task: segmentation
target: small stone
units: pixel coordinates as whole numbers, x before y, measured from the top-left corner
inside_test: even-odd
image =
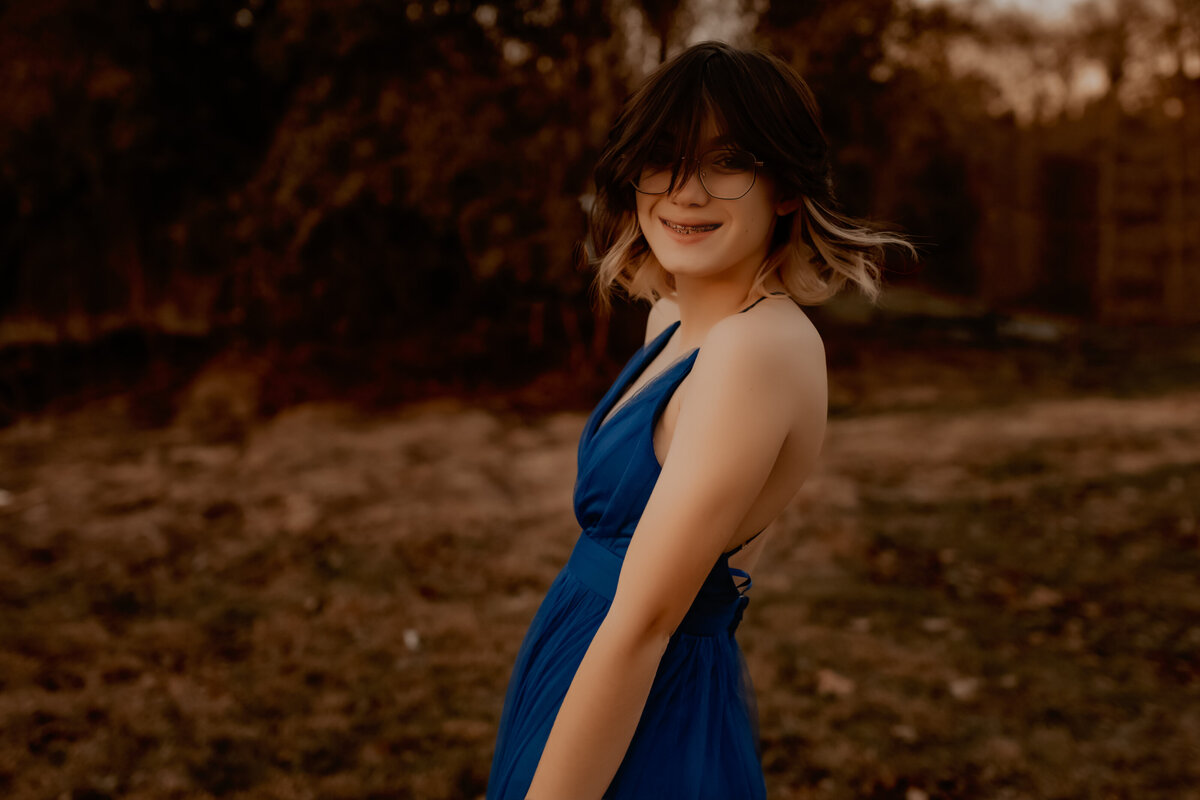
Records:
[[[406,647],[410,651],[415,652],[420,649],[421,644],[419,632],[415,629],[406,629],[403,634],[403,641]]]
[[[956,700],[965,701],[974,699],[978,693],[981,683],[980,679],[972,677],[952,679],[948,685],[949,692]]]
[[[320,512],[314,501],[308,495],[297,493],[287,495],[284,499],[283,518],[283,527],[288,533],[298,534],[310,531],[319,522]]]
[[[1062,594],[1055,590],[1045,586],[1039,585],[1031,591],[1024,604],[1026,608],[1035,609],[1040,609],[1051,608],[1058,605],[1062,602],[1063,598]]]
[[[817,691],[819,695],[846,697],[854,694],[857,686],[853,680],[830,669],[821,668],[816,674],[817,684]]]
[[[1021,744],[1015,740],[1007,737],[995,736],[984,742],[980,749],[980,753],[987,763],[1009,765],[1017,764],[1024,754]]]

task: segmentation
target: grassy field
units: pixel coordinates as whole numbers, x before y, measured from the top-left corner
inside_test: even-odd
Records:
[[[0,792],[13,800],[133,798],[475,798],[483,795],[507,675],[526,625],[579,533],[569,504],[583,412],[516,415],[494,405],[441,401],[375,414],[336,404],[298,406],[271,419],[212,424],[221,411],[185,406],[174,424],[150,430],[134,425],[120,398],[70,413],[25,420],[0,432]],[[759,569],[739,637],[757,687],[770,797],[891,800],[1067,798],[1197,800],[1200,787],[1200,388],[1167,382],[1138,393],[1089,389],[1043,357],[1033,370],[1010,352],[958,350],[958,360],[886,357],[839,368],[832,348],[834,408],[822,465],[781,520]]]

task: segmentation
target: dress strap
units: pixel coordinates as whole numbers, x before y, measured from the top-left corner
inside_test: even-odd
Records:
[[[763,300],[770,296],[786,295],[786,292],[771,292],[764,296],[760,298],[750,305],[745,308],[736,313],[742,313],[749,310]]]
[[[752,581],[749,574],[743,570],[731,567],[730,566],[729,571],[735,577],[743,579],[743,582],[734,585],[740,595],[744,595],[747,590],[752,586]]]
[[[728,557],[738,552],[746,546],[765,531],[765,528],[757,532],[735,548],[725,553],[724,556]]]
[[[745,547],[765,530],[765,528],[757,532],[735,548],[723,554],[726,557],[733,555]],[[771,292],[757,300],[749,306],[736,313],[742,313],[752,308],[760,302],[770,296],[777,296],[786,295],[786,292]]]

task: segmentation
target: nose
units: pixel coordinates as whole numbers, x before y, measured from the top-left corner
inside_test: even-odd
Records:
[[[691,173],[682,183],[678,183],[671,193],[671,199],[678,203],[685,205],[703,205],[709,199],[709,195],[701,182],[698,170]]]

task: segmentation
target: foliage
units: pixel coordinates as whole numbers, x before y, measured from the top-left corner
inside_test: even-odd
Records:
[[[577,257],[585,222],[578,199],[589,190],[589,171],[612,117],[640,72],[638,49],[652,42],[661,56],[682,48],[705,13],[703,3],[618,0],[488,3],[471,0],[248,0],[52,0],[6,6],[0,20],[0,265],[0,344],[92,338],[121,329],[287,343],[318,342],[358,349],[396,342],[418,370],[446,360],[501,372],[521,363],[580,365],[588,349],[603,353],[607,328],[586,323],[588,273]],[[1032,48],[1062,41],[1064,51],[1102,59],[1110,76],[1122,75],[1134,50],[1120,21],[1093,8],[1070,33],[1058,36],[1012,17],[990,25],[948,5],[885,0],[805,1],[737,5],[756,19],[755,42],[793,62],[816,89],[833,144],[842,204],[853,214],[895,223],[925,246],[922,268],[896,263],[891,277],[969,293],[977,284],[976,227],[1000,188],[980,169],[1011,145],[1012,127],[998,84],[982,72],[958,69],[951,56],[963,42]],[[1193,4],[1180,3],[1178,21],[1139,12],[1137,29],[1182,53],[1194,27]]]

